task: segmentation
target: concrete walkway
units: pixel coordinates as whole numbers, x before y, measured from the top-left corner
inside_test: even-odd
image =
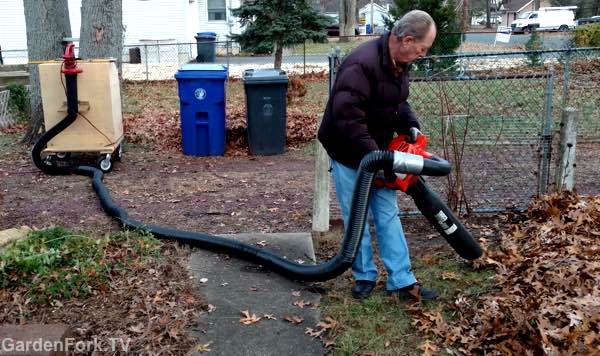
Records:
[[[310,291],[308,285],[286,279],[255,264],[226,255],[196,249],[192,254],[189,263],[190,273],[199,287],[200,292],[211,306],[212,311],[203,315],[195,333],[199,340],[199,344],[208,344],[208,355],[323,355],[325,351],[320,340],[311,337],[305,333],[306,328],[314,328],[320,319],[319,310],[315,306],[319,301],[320,295]],[[227,237],[271,250],[291,260],[301,260],[305,263],[313,263],[315,259],[311,236],[307,233],[288,233],[284,234],[248,234],[232,235]],[[239,320],[245,317],[241,311],[248,311],[249,316],[254,315],[261,320],[246,325]],[[286,321],[286,317],[299,323]],[[200,355],[192,350],[191,354]]]

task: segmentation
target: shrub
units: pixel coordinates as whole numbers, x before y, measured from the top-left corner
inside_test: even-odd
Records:
[[[538,32],[533,30],[529,39],[525,45],[525,49],[528,51],[540,51],[542,48],[542,43]],[[527,60],[529,66],[538,66],[542,64],[542,55],[539,53],[530,53],[526,54]]]
[[[589,24],[577,27],[574,36],[574,40],[577,47],[593,47],[600,46],[600,23],[596,23],[594,24]]]
[[[24,121],[28,119],[29,113],[29,93],[25,85],[13,83],[9,83],[6,88],[10,92],[8,106],[10,112],[14,119],[18,121]]]

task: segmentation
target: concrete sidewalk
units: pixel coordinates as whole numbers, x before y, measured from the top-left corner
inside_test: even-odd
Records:
[[[200,292],[215,309],[202,316],[198,329],[193,331],[199,340],[199,344],[209,344],[209,355],[323,355],[325,351],[320,340],[311,337],[305,333],[306,328],[315,328],[320,319],[319,309],[314,307],[319,301],[320,295],[310,291],[308,285],[286,279],[255,264],[226,255],[202,250],[195,250],[190,257],[189,265],[190,273],[199,287]],[[301,259],[305,263],[315,263],[314,251],[310,233],[287,233],[285,234],[243,234],[225,236],[250,244],[268,249],[291,260]],[[251,316],[262,317],[260,321],[246,325],[239,321],[244,317],[241,312],[247,310]],[[302,321],[297,324],[284,320],[286,316],[290,318],[301,317]],[[275,320],[264,317],[265,314],[272,316]],[[297,304],[308,304],[302,308]],[[200,352],[192,352],[194,356]]]

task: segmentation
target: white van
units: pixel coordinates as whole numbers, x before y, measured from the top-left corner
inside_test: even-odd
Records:
[[[519,33],[530,32],[534,30],[543,30],[548,31],[553,30],[566,31],[570,29],[574,29],[576,24],[574,10],[578,7],[574,6],[566,6],[564,7],[551,7],[541,8],[537,11],[531,11],[525,12],[516,20],[511,23],[511,28],[513,33]]]

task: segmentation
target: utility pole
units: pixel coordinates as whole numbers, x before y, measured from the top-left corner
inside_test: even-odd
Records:
[[[374,33],[373,17],[374,7],[374,0],[371,0],[370,3],[370,21],[371,33]]]
[[[486,28],[491,28],[491,3],[490,5],[491,0],[486,0]]]
[[[467,32],[469,28],[470,23],[469,12],[469,0],[463,0],[462,5],[463,3],[463,13],[462,20],[463,24],[462,29],[463,32]]]

